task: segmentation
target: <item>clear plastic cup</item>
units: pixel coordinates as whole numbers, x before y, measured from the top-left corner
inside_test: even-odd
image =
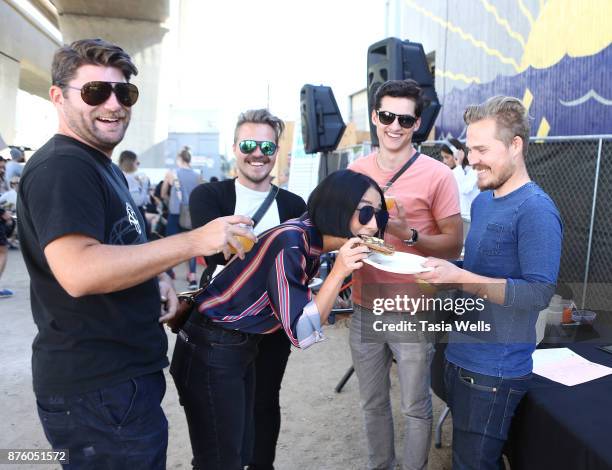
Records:
[[[390,211],[394,208],[396,207],[396,200],[394,196],[390,195],[385,195],[385,203],[388,211]]]
[[[247,253],[251,251],[255,243],[254,241],[249,238],[246,237],[241,235],[236,235],[235,238],[239,241],[242,246],[245,253]],[[230,253],[235,254],[237,253],[236,249],[232,246],[230,246]],[[247,225],[243,225],[243,227],[248,228],[253,234],[253,229],[252,227]]]

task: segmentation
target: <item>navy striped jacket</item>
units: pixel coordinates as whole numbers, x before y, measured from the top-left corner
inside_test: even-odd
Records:
[[[288,221],[259,235],[258,242],[243,260],[235,258],[214,278],[204,292],[197,297],[198,311],[225,328],[251,333],[270,333],[282,327],[294,345],[303,348],[323,339],[321,332],[320,316],[308,285],[319,269],[322,250],[322,235],[305,214],[301,218]]]

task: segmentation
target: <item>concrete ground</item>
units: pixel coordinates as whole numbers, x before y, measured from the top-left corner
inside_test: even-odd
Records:
[[[345,322],[326,328],[327,340],[305,351],[292,350],[281,393],[283,418],[275,465],[280,470],[310,469],[315,470],[366,469],[365,439],[363,433],[356,377],[351,378],[340,395],[334,392],[334,388],[351,363],[348,345],[348,329]],[[0,422],[0,449],[15,448],[49,448],[38,419],[31,383],[31,344],[36,332],[30,309],[29,294],[29,278],[20,252],[11,250],[6,270],[0,282],[0,286],[12,289],[15,293],[14,298],[0,299],[0,317],[2,321],[3,339],[0,343],[0,356],[2,360],[2,372],[0,376],[0,398],[2,412]],[[191,456],[186,421],[171,378],[167,375],[168,389],[163,403],[170,425],[167,468],[179,468],[190,468]],[[451,429],[449,416],[443,428],[443,445],[441,449],[430,448],[429,468],[433,470],[450,469],[450,449]],[[394,416],[400,417],[397,373],[392,368],[392,393]],[[397,454],[401,455],[401,423],[398,418],[395,424]],[[177,289],[186,288],[184,267],[177,268]],[[434,424],[445,406],[434,396]],[[174,335],[169,332],[170,343],[169,358],[174,347]],[[40,469],[40,465],[12,467]]]

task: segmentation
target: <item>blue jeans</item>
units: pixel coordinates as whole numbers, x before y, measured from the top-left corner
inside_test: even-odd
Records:
[[[166,236],[169,236],[184,232],[189,231],[188,229],[183,229],[179,224],[179,214],[168,214],[166,230]],[[196,258],[191,258],[188,260],[189,268],[189,273],[196,273]]]
[[[484,375],[468,371],[445,360],[445,372],[444,377],[447,394],[447,403],[452,413],[453,427],[452,452],[453,470],[475,469],[484,470],[503,469],[502,452],[515,411],[529,387],[531,380],[531,374],[516,378],[506,378]]]
[[[53,449],[69,449],[69,463],[63,467],[69,469],[90,469],[94,468],[117,469],[165,469],[168,438],[168,423],[161,407],[161,402],[165,393],[166,386],[163,372],[159,371],[91,392],[77,395],[65,396],[37,396],[38,413],[46,436]]]
[[[193,469],[220,470],[240,470],[249,463],[252,455],[254,435],[255,361],[261,336],[225,329],[204,320],[195,323],[189,320],[178,334],[170,370],[178,391],[180,402],[186,414],[193,454]]]

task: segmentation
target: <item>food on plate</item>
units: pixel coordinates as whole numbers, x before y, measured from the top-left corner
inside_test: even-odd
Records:
[[[362,243],[373,251],[378,252],[382,254],[390,256],[395,253],[395,248],[391,245],[385,242],[381,239],[376,237],[365,235],[359,235],[362,241]]]

